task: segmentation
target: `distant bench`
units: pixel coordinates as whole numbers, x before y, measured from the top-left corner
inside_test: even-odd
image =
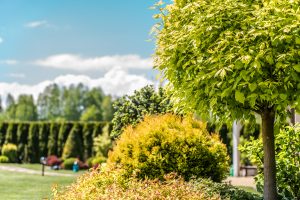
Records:
[[[257,173],[257,167],[255,166],[241,166],[240,169],[240,175],[243,176],[255,176]]]

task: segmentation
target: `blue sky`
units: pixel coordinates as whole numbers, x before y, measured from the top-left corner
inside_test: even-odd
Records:
[[[119,76],[123,81],[128,79],[128,88],[135,89],[132,84],[140,87],[144,85],[155,81],[156,72],[152,69],[151,56],[154,52],[155,44],[146,40],[152,39],[149,33],[156,20],[151,17],[156,11],[149,9],[156,1],[152,0],[113,0],[109,1],[91,0],[0,0],[0,89],[6,88],[2,95],[9,90],[13,93],[20,93],[19,88],[26,86],[30,91],[39,84],[39,89],[47,83],[58,82],[64,84],[64,76],[68,83],[76,83],[82,78],[90,86],[99,86],[99,84],[110,84],[108,78]],[[107,89],[107,92],[119,95],[123,92],[112,91],[118,89],[117,85],[115,88]],[[18,86],[11,87],[13,83]],[[132,92],[128,90],[123,93]]]

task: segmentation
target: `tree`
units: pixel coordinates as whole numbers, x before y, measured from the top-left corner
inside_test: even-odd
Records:
[[[85,109],[80,118],[80,121],[101,121],[102,119],[102,115],[101,111],[95,106],[93,105]]]
[[[165,7],[158,3],[161,13],[155,16],[161,20],[161,26],[158,30],[155,63],[156,68],[161,70],[173,89],[174,98],[180,98],[182,103],[194,110],[198,110],[205,116],[212,114],[216,120],[222,120],[243,119],[253,117],[254,112],[260,115],[262,119],[262,131],[264,151],[264,199],[269,200],[277,199],[276,182],[276,170],[274,144],[274,128],[275,118],[279,121],[287,114],[286,108],[289,106],[294,107],[300,102],[300,50],[300,40],[299,1],[275,0],[264,1],[260,0],[243,0],[239,1],[231,0],[177,0],[172,4]]]
[[[37,109],[34,102],[33,97],[32,95],[21,95],[18,97],[18,101],[15,107],[15,119],[17,119],[23,121],[32,121],[37,120]]]
[[[133,95],[129,96],[125,95],[125,96],[115,101],[114,105],[115,111],[114,116],[112,122],[113,126],[112,135],[114,137],[118,137],[122,132],[129,124],[134,126],[140,122],[146,114],[163,114],[171,111],[172,105],[171,105],[168,97],[163,89],[164,88],[159,88],[158,92],[155,91],[153,86],[146,86],[138,91],[135,91]]]
[[[108,96],[105,96],[102,102],[102,105],[101,105],[103,112],[103,120],[106,121],[111,121],[113,118],[114,113],[113,102],[112,98],[109,94]]]
[[[73,127],[68,137],[64,147],[63,152],[62,158],[65,159],[74,157],[78,157],[82,159],[83,155],[83,146],[82,141],[81,128],[77,122]]]
[[[14,98],[11,94],[8,94],[6,100],[6,108],[5,115],[6,113],[6,118],[14,120],[12,119],[15,119],[15,115],[16,105]]]

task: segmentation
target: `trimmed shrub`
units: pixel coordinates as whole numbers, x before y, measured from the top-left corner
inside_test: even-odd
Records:
[[[40,162],[39,147],[39,124],[37,123],[31,123],[30,126],[28,136],[28,142],[27,147],[28,151],[28,161],[31,163],[38,163]]]
[[[83,154],[82,150],[83,148],[82,140],[80,136],[80,130],[81,132],[79,125],[76,123],[73,127],[69,135],[64,147],[62,158],[65,159],[73,157],[78,157],[82,158]]]
[[[53,190],[53,199],[57,200],[90,199],[101,199],[105,200],[116,199],[130,200],[132,199],[149,200],[159,199],[202,200],[219,200],[223,199],[238,200],[262,200],[262,198],[257,195],[236,188],[222,183],[214,183],[210,181],[202,180],[192,180],[189,182],[184,181],[184,179],[173,174],[164,175],[163,181],[153,180],[149,180],[147,179],[142,181],[135,178],[136,177],[125,178],[123,169],[111,169],[102,167],[80,176],[75,183],[74,183],[64,191]]]
[[[137,177],[142,179],[147,177],[151,179],[158,178],[162,179],[164,175],[172,172],[176,172],[186,180],[188,180],[192,177],[201,178],[209,178],[215,181],[219,182],[224,179],[229,171],[229,159],[225,146],[216,134],[210,135],[206,129],[206,125],[198,121],[194,120],[190,117],[184,118],[170,114],[156,116],[146,116],[144,120],[134,128],[130,126],[126,129],[117,141],[113,151],[109,156],[108,163],[113,164],[121,164],[126,171],[128,175],[135,173]]]
[[[9,163],[9,158],[6,156],[0,156],[0,163]]]
[[[106,162],[107,158],[103,157],[99,156],[101,157],[96,157],[92,160],[92,164],[93,168],[95,166],[97,166],[101,164]]]
[[[39,144],[40,152],[40,156],[42,156],[46,157],[48,154],[48,146],[47,148],[49,134],[50,130],[49,124],[47,123],[42,122],[40,123],[39,124]]]
[[[60,125],[61,124],[57,123],[53,122],[54,123],[51,123],[50,127],[50,131],[48,141],[48,155],[58,155],[57,148],[57,142],[58,136]]]
[[[83,129],[82,131],[83,137],[84,153],[84,159],[86,159],[92,156],[93,140],[93,136],[92,138],[93,131],[95,124],[88,123],[84,123]]]
[[[5,143],[11,143],[16,144],[17,142],[17,134],[18,124],[13,122],[10,122],[8,125],[7,131],[6,134]]]
[[[112,147],[112,140],[110,136],[109,127],[110,129],[109,125],[106,125],[103,129],[102,135],[100,135],[95,138],[94,139],[94,151],[96,152],[96,156],[105,157],[107,157],[109,151]]]
[[[279,133],[275,134],[275,148],[276,170],[277,186],[278,192],[282,199],[300,199],[300,124],[295,125],[297,126],[292,127],[288,126],[283,129],[281,129]],[[254,137],[250,141],[246,142],[244,146],[239,148],[241,151],[246,153],[247,157],[254,163],[258,166],[258,174],[255,178],[256,184],[258,191],[262,192],[263,190],[264,177],[263,172],[263,148],[262,139],[254,140]]]
[[[4,122],[3,122],[1,123],[0,124],[0,147],[2,147],[4,145],[5,141],[6,135],[8,124]]]
[[[9,162],[13,162],[13,163],[17,161],[17,146],[15,144],[7,143],[9,144],[5,144],[2,148],[2,152],[1,152],[3,156],[6,156],[9,160]]]
[[[57,151],[58,155],[62,155],[64,146],[68,136],[72,128],[73,124],[68,122],[62,122],[62,124],[61,124],[58,136],[57,147],[58,148]]]
[[[30,123],[20,123],[18,124],[17,135],[17,147],[18,149],[17,152],[18,157],[19,155],[20,161],[25,159],[25,147],[27,143],[27,139],[29,128]]]
[[[69,158],[63,161],[63,168],[68,170],[72,170],[73,168],[73,166],[74,162],[78,160],[77,158]]]

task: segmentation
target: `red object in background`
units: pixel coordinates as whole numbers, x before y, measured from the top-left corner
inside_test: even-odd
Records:
[[[49,166],[53,166],[58,165],[58,166],[62,163],[62,159],[61,161],[57,156],[53,155],[51,155],[47,157],[46,161],[46,165]]]

